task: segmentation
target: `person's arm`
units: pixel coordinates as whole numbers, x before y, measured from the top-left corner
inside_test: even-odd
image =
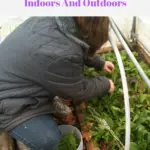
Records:
[[[53,62],[48,66],[49,70],[46,70],[42,72],[43,74],[43,79],[42,77],[39,81],[43,86],[45,88],[51,92],[55,95],[59,96],[63,98],[68,98],[74,100],[83,100],[81,99],[89,100],[94,97],[101,97],[103,96],[109,91],[110,87],[110,83],[108,79],[104,77],[99,77],[91,79],[87,79],[87,78],[83,76],[83,69],[81,64],[83,63],[80,57],[78,56],[73,56],[75,55],[71,56],[62,57],[58,59]]]
[[[97,53],[92,59],[86,58],[84,58],[84,64],[88,67],[92,67],[96,69],[96,70],[100,70],[103,69],[105,62],[104,60],[101,60],[99,55]]]

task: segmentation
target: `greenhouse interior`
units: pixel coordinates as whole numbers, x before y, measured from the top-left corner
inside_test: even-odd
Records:
[[[102,71],[98,71],[94,68],[84,67],[84,76],[91,78],[101,76],[105,76],[112,79],[115,85],[115,92],[107,95],[102,98],[94,98],[89,101],[83,100],[78,103],[76,101],[66,100],[68,105],[72,110],[75,120],[72,126],[77,127],[72,131],[75,137],[78,139],[77,145],[74,149],[73,146],[69,148],[65,147],[59,150],[123,150],[150,150],[150,33],[150,17],[109,17],[109,24],[110,28],[109,33],[109,40],[96,52],[102,59],[110,61],[115,65],[115,71],[111,74]],[[23,22],[30,17],[5,17],[0,17],[0,44]],[[5,132],[0,132],[0,150],[31,150],[21,142],[14,139]],[[54,117],[54,118],[59,125],[63,125],[62,121]],[[68,127],[66,130],[71,131]]]

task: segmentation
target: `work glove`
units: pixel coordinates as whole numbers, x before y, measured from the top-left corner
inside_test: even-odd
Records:
[[[60,98],[57,96],[55,96],[53,100],[53,104],[54,110],[55,115],[60,118],[64,118],[64,117],[72,112],[71,108],[67,105],[67,103],[64,99]]]
[[[53,100],[53,104],[54,112],[53,114],[66,124],[70,124],[71,125],[75,123],[75,118],[72,112],[72,109],[68,106],[67,101],[57,96],[55,96]]]

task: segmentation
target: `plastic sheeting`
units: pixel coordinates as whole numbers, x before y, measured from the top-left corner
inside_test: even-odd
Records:
[[[150,17],[137,17],[137,38],[138,40],[145,48],[146,53],[150,56],[150,22]],[[11,17],[1,16],[0,17],[0,27],[2,27],[2,29],[0,29],[0,42],[4,40],[6,36],[10,33],[21,23],[28,18],[27,16],[23,17],[9,16]],[[115,17],[112,17],[119,27],[126,38],[129,40],[130,35],[132,27],[133,16],[129,17],[119,17],[113,16]],[[116,36],[112,36],[116,39],[113,39],[117,42],[118,40]],[[114,34],[111,28],[109,33]],[[108,41],[106,45],[110,46],[111,45]]]
[[[142,45],[145,49],[145,51],[150,57],[150,17],[138,17],[137,20],[137,36],[138,40]]]

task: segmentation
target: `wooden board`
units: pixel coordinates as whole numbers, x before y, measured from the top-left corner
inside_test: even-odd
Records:
[[[138,51],[145,60],[145,63],[146,61],[149,65],[150,63],[150,56],[144,51],[144,47],[138,42],[136,46],[137,51]]]
[[[13,140],[7,133],[3,132],[1,132],[0,135],[0,150],[16,150],[14,148],[14,144]]]
[[[113,50],[112,46],[108,44],[105,45],[95,53],[99,54],[105,53],[109,52]],[[122,50],[123,48],[122,43],[121,45],[118,41],[117,46],[119,50]]]

